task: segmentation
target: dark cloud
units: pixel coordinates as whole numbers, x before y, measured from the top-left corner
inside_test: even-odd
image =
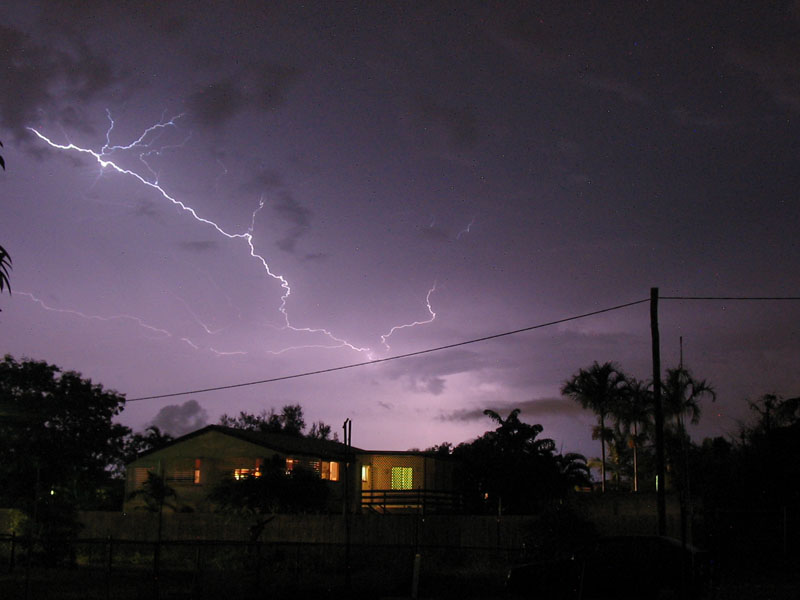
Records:
[[[41,111],[53,114],[61,113],[65,105],[78,104],[92,99],[112,85],[116,79],[112,69],[106,61],[94,55],[87,47],[79,45],[57,49],[40,45],[27,35],[13,28],[0,25],[0,54],[3,58],[3,92],[0,96],[0,124],[18,139],[23,139],[29,136],[25,128],[34,124],[39,120]],[[79,110],[72,105],[73,112]]]
[[[276,243],[279,249],[288,253],[295,253],[297,244],[302,236],[306,234],[311,221],[312,211],[295,200],[293,196],[287,192],[282,192],[273,206],[273,210],[282,220],[290,225],[288,231]]]
[[[192,119],[204,125],[211,126],[217,126],[223,124],[240,112],[246,103],[245,97],[237,82],[227,80],[209,84],[189,96],[186,101],[187,109]]]
[[[283,251],[290,254],[294,254],[298,243],[300,239],[306,232],[306,227],[293,227],[281,238],[276,241],[276,246]]]
[[[220,126],[243,111],[250,109],[265,111],[271,111],[283,105],[286,101],[285,92],[298,76],[300,72],[295,68],[268,62],[259,62],[242,69],[236,74],[225,79],[205,84],[186,99],[187,110],[193,120],[205,126]]]
[[[487,366],[485,356],[468,350],[451,350],[443,353],[431,354],[424,357],[390,363],[386,365],[386,374],[389,378],[403,380],[409,390],[417,393],[442,394],[446,388],[446,376],[462,373],[480,371]]]
[[[314,253],[308,253],[303,256],[303,259],[307,261],[320,261],[328,259],[331,255],[329,253],[319,252]]]
[[[535,398],[520,402],[493,403],[488,407],[465,409],[459,409],[440,415],[439,419],[443,421],[450,421],[461,422],[482,420],[487,418],[483,411],[487,408],[493,410],[502,416],[506,415],[516,408],[521,410],[520,418],[524,421],[530,421],[535,418],[558,416],[565,416],[572,417],[586,414],[586,411],[575,402],[566,398],[554,397],[547,398]]]
[[[215,249],[218,247],[218,243],[215,241],[211,241],[206,240],[202,241],[186,241],[180,243],[180,247],[186,250],[194,252],[207,252]]]
[[[262,169],[248,181],[242,184],[241,189],[245,192],[261,192],[265,190],[272,190],[283,185],[283,179],[280,173],[271,169]]]
[[[279,199],[273,206],[273,211],[284,220],[289,223],[301,227],[308,227],[310,224],[312,211],[295,200],[292,195],[287,192],[280,193]]]
[[[249,98],[254,106],[263,110],[271,110],[285,103],[285,91],[299,75],[299,71],[293,67],[267,62],[262,62],[251,67],[247,76],[250,92]]]
[[[181,404],[169,405],[162,408],[153,420],[151,424],[156,426],[164,432],[169,433],[174,436],[179,436],[192,431],[199,429],[208,424],[208,412],[195,400],[189,400]]]
[[[155,202],[149,199],[141,198],[136,200],[136,203],[132,210],[133,214],[138,217],[143,217],[155,219],[159,218],[161,214],[160,206]]]

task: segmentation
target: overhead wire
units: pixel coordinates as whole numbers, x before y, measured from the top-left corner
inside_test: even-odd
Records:
[[[714,300],[737,301],[753,301],[774,300],[778,301],[785,300],[800,300],[800,296],[659,296],[659,299],[668,300]]]
[[[409,358],[509,336],[521,333],[622,309],[651,301],[647,298],[593,311],[522,328],[463,341],[455,343],[373,360],[281,376],[259,380],[170,393],[138,397],[125,400],[131,402],[159,399],[212,392],[284,381],[372,365]]]

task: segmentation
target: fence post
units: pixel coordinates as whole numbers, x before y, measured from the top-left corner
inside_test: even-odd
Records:
[[[419,579],[421,567],[421,555],[417,552],[414,557],[412,579],[411,599],[418,600]]]
[[[12,531],[10,541],[10,550],[8,570],[9,573],[13,572],[15,564],[16,535],[15,531]]]
[[[107,551],[106,574],[106,599],[110,600],[111,596],[110,592],[111,588],[111,575],[113,559],[113,539],[111,533],[107,537]]]

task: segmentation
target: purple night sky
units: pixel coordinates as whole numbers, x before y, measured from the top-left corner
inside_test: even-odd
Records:
[[[12,295],[0,296],[0,352],[52,362],[134,398],[285,376],[451,344],[647,298],[652,285],[668,296],[798,296],[800,147],[800,3],[673,2],[659,9],[637,2],[375,2],[12,2],[0,14],[0,134],[7,171],[0,175],[0,242],[13,257]],[[589,432],[593,417],[559,395],[559,385],[579,368],[612,359],[640,379],[651,376],[649,310],[645,303],[606,314],[424,356],[271,384],[127,404],[120,421],[138,430],[155,421],[176,434],[227,414],[302,403],[308,421],[325,420],[336,430],[351,417],[354,444],[363,448],[402,449],[467,440],[489,428],[484,407],[505,413],[518,406],[564,449],[599,454]],[[707,406],[695,436],[734,434],[750,399],[765,393],[800,394],[800,302],[662,301],[660,313],[663,367],[677,366],[681,335],[686,365],[717,388],[718,401]]]

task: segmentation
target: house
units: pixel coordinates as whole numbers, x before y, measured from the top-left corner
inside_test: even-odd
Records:
[[[407,512],[411,511],[434,512],[457,512],[461,506],[461,496],[456,490],[455,461],[424,452],[375,451],[359,454],[359,463],[361,475],[361,509],[381,512]]]
[[[209,492],[224,478],[239,479],[257,475],[262,465],[279,461],[288,472],[297,467],[303,467],[316,473],[329,486],[329,510],[358,512],[364,510],[383,512],[432,511],[455,510],[460,506],[455,486],[454,466],[452,462],[423,452],[367,451],[334,441],[244,430],[217,425],[210,425],[174,440],[162,448],[144,452],[127,465],[125,511],[130,510],[145,503],[141,497],[131,497],[132,493],[142,487],[150,472],[163,476],[167,485],[176,490],[178,505],[200,512],[211,512],[214,508],[208,498]]]

